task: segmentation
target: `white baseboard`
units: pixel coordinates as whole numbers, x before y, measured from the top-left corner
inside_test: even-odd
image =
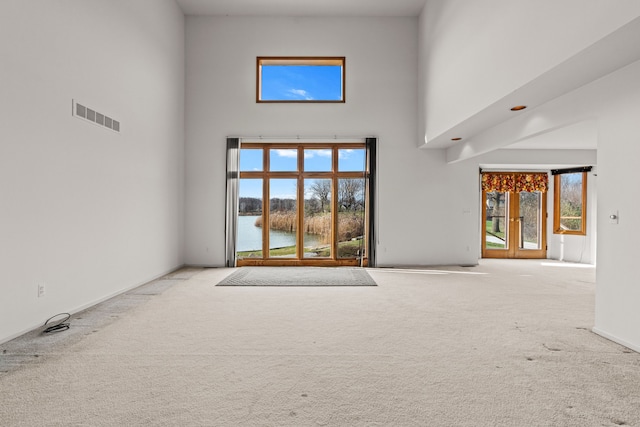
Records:
[[[205,264],[186,264],[182,267],[187,268],[233,268],[235,267],[226,267],[225,265]]]
[[[640,353],[640,345],[633,344],[613,335],[594,327],[592,328],[592,332],[614,342],[630,349],[639,353]]]
[[[152,278],[133,285],[129,286],[118,291],[88,303],[67,311],[72,315],[87,309],[110,299],[158,279],[182,268],[186,266],[182,264]],[[9,336],[0,338],[0,344],[3,344],[39,328],[43,328],[43,322],[38,323],[19,332],[9,335]]]

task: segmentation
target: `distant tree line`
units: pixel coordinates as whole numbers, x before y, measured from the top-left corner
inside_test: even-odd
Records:
[[[364,197],[365,183],[363,179],[353,178],[341,179],[338,182],[337,196],[338,200],[338,209],[342,212],[348,211],[355,212],[364,210]],[[305,200],[305,206],[308,213],[322,213],[330,210],[331,186],[331,180],[317,180],[310,186],[311,198]],[[262,212],[262,199],[250,197],[240,197],[239,202],[239,213],[242,215],[260,215]],[[296,210],[296,199],[272,198],[269,202],[269,206],[270,212],[287,212]]]
[[[270,212],[277,212],[296,211],[296,199],[288,199],[272,198],[270,201]]]
[[[239,213],[242,215],[260,215],[262,212],[262,199],[249,197],[240,197],[239,202]]]
[[[262,213],[262,199],[249,197],[240,197],[239,202],[239,213],[242,215],[258,215]],[[296,211],[296,200],[290,199],[272,198],[270,201],[270,212],[277,212]]]

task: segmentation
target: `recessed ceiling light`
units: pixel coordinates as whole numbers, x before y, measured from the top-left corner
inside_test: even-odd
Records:
[[[463,139],[459,137],[454,137],[456,138],[451,138],[452,141],[459,141]]]
[[[528,107],[524,105],[517,105],[519,106],[515,106],[511,108],[511,111],[519,111],[524,109]]]

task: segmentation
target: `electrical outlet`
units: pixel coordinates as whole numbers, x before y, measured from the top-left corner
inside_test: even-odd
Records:
[[[39,285],[38,283],[38,296],[39,298],[44,296],[45,295],[46,287],[44,283],[40,283]]]

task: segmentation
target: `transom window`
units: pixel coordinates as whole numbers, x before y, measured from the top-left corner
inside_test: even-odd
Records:
[[[312,103],[316,102],[345,103],[345,57],[257,57],[257,103],[277,102]]]

